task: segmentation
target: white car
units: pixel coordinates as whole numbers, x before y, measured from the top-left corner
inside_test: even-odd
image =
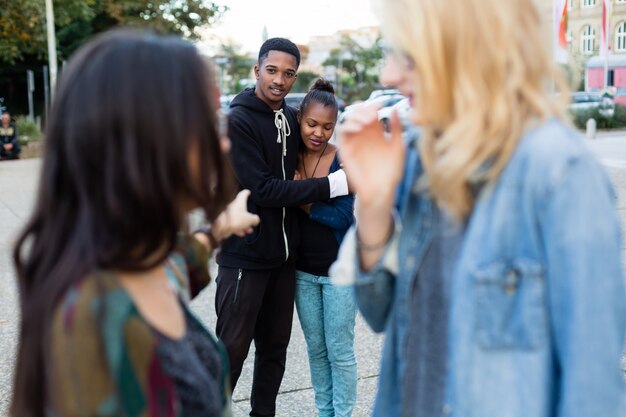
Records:
[[[340,117],[340,124],[341,122],[341,118],[348,114],[357,106],[367,103],[377,102],[381,104],[381,107],[378,112],[378,117],[385,127],[386,131],[388,128],[388,122],[391,116],[392,110],[396,109],[403,125],[403,126],[407,126],[411,124],[410,115],[412,109],[408,98],[401,94],[393,94],[391,95],[383,94],[367,100],[367,101],[347,106],[344,112]]]
[[[400,101],[406,98],[404,95],[397,93],[399,94],[389,94],[379,95],[373,98],[370,98],[364,102],[360,102],[355,104],[350,105],[345,108],[345,112],[348,113],[356,106],[358,106],[364,103],[380,103],[381,109],[393,106]]]
[[[224,95],[220,96],[220,102],[221,110],[225,113],[223,114],[228,114],[229,110],[230,104],[236,95],[232,94],[234,95]]]
[[[381,96],[398,95],[401,93],[398,89],[381,89],[377,90],[373,90],[367,100],[371,100]]]
[[[379,120],[383,122],[386,130],[388,130],[388,125],[391,114],[393,110],[396,110],[403,126],[411,125],[411,116],[412,108],[410,102],[408,98],[403,96],[403,98],[399,100],[390,106],[386,106],[380,109],[378,113]]]
[[[608,96],[604,96],[595,92],[572,92],[570,96],[570,103],[568,107],[573,114],[581,111],[597,109],[602,116],[609,118],[614,115],[615,107],[615,103],[614,99]]]
[[[306,93],[290,93],[285,96],[285,100],[287,104],[288,105],[297,109],[299,109],[300,105],[302,101],[306,95]]]

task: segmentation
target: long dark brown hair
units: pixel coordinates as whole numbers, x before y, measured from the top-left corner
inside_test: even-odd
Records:
[[[21,324],[11,414],[16,417],[43,416],[46,408],[47,352],[50,320],[57,303],[70,286],[97,268],[133,271],[146,270],[162,263],[175,245],[178,232],[184,227],[186,210],[191,203],[203,208],[208,221],[212,221],[234,196],[232,174],[220,148],[212,68],[192,44],[180,39],[127,30],[116,30],[100,36],[78,50],[64,70],[59,82],[46,131],[44,158],[38,193],[33,213],[16,244],[14,258],[19,284],[21,307]]]

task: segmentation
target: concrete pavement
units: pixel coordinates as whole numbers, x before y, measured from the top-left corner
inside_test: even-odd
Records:
[[[41,162],[36,159],[0,162],[0,417],[7,416],[18,328],[18,303],[11,257],[15,236],[26,221],[34,201]],[[310,383],[306,347],[297,317],[294,313],[293,332],[287,362],[287,367],[277,403],[277,415],[283,417],[315,416],[312,387]],[[355,343],[358,365],[358,401],[353,417],[365,417],[369,415],[375,393],[382,337],[371,332],[361,318],[357,317],[356,339]],[[618,195],[618,207],[623,229],[626,224],[626,132],[599,133],[596,139],[586,141],[604,165],[614,181]],[[253,355],[251,354],[247,361],[234,396],[234,417],[244,417],[248,415]],[[215,329],[214,293],[216,285],[212,284],[191,303],[191,307],[210,329]],[[623,246],[622,258],[626,260],[626,246]]]
[[[7,416],[18,331],[18,304],[11,252],[17,234],[26,221],[34,201],[41,163],[38,159],[0,162],[0,417]],[[283,417],[315,416],[313,396],[309,375],[306,347],[298,319],[294,313],[293,329],[285,373],[277,403],[277,415]],[[355,346],[358,365],[358,401],[353,417],[365,417],[369,415],[375,392],[382,337],[371,332],[361,318],[357,316],[357,322]],[[234,402],[234,417],[246,417],[249,412],[249,396],[252,378],[252,369],[254,348],[252,348],[233,396]],[[190,307],[204,322],[209,329],[214,330],[216,319],[214,305],[215,284],[213,283],[192,302]]]
[[[24,223],[32,205],[40,164],[39,160],[20,160],[18,161],[6,161],[0,162],[0,416],[6,416],[10,397],[10,391],[15,348],[18,332],[18,305],[11,253],[15,237],[19,229]]]

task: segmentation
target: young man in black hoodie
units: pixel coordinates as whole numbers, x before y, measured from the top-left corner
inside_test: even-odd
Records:
[[[248,211],[260,215],[261,221],[253,233],[243,238],[233,237],[223,242],[217,260],[219,265],[216,296],[217,334],[227,348],[231,369],[231,382],[234,390],[252,340],[256,346],[250,416],[274,416],[276,398],[284,373],[287,347],[290,338],[293,313],[295,284],[295,248],[299,240],[295,210],[301,205],[347,194],[348,189],[345,175],[341,169],[328,177],[293,181],[297,163],[297,152],[301,142],[296,116],[296,110],[286,105],[284,99],[296,80],[301,55],[295,44],[285,38],[271,38],[261,46],[254,72],[257,80],[255,89],[246,89],[233,99],[229,114],[229,134],[231,141],[231,158],[236,177],[241,187],[251,190]]]

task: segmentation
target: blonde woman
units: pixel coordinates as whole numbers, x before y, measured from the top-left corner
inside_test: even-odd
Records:
[[[344,168],[356,193],[356,226],[347,234],[330,275],[336,280],[352,277],[359,309],[374,330],[386,333],[374,416],[546,417],[551,416],[626,416],[625,390],[620,368],[626,315],[620,228],[610,179],[587,149],[580,134],[569,127],[550,90],[561,83],[545,50],[539,15],[533,0],[377,0],[377,11],[385,39],[391,47],[382,75],[383,82],[395,85],[413,101],[413,123],[421,125],[421,134],[402,137],[398,115],[392,115],[390,134],[385,134],[377,118],[377,109],[366,105],[348,114],[338,130]]]

